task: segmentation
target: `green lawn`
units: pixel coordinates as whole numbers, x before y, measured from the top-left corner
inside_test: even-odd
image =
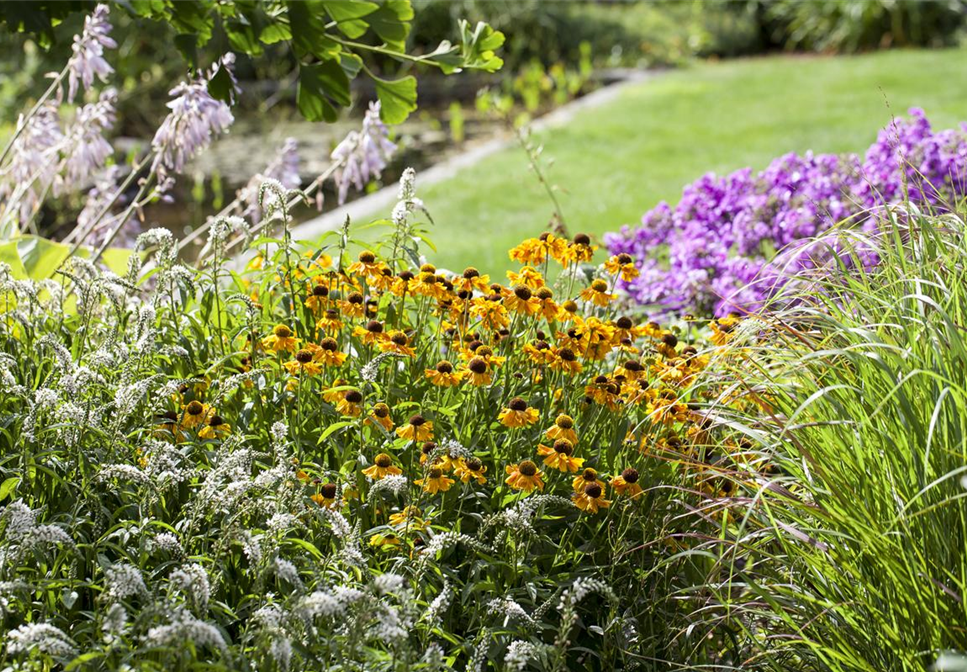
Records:
[[[710,170],[721,174],[747,165],[760,170],[775,157],[789,151],[843,152],[865,150],[892,115],[903,115],[910,106],[923,107],[936,127],[950,127],[967,118],[967,92],[963,83],[967,74],[967,50],[898,51],[855,57],[775,57],[697,65],[636,86],[609,103],[577,115],[568,126],[535,136],[545,145],[545,157],[554,159],[548,177],[562,189],[561,202],[571,232],[583,231],[596,236],[639,221],[642,213],[662,200],[677,201],[683,186]],[[440,266],[459,271],[471,264],[500,277],[510,264],[505,251],[524,238],[541,232],[553,210],[520,149],[503,151],[443,182],[418,190],[438,225],[430,234],[439,251],[428,255]]]

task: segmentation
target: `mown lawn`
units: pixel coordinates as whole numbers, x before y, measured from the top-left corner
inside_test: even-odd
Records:
[[[936,127],[950,127],[967,118],[967,91],[960,85],[967,73],[964,50],[883,52],[855,57],[804,57],[782,56],[696,65],[628,89],[608,104],[580,113],[567,125],[538,135],[546,158],[554,160],[548,177],[562,189],[561,202],[571,232],[583,231],[596,235],[638,222],[643,212],[663,200],[676,201],[684,185],[709,171],[721,173],[746,166],[761,169],[777,156],[788,151],[844,152],[865,150],[892,115],[903,115],[910,106],[923,107]],[[525,153],[512,148],[455,174],[451,179],[418,190],[438,224],[430,235],[439,252],[427,254],[440,266],[457,271],[471,264],[498,276],[511,265],[505,251],[521,239],[541,232],[553,211],[545,193],[528,168]]]

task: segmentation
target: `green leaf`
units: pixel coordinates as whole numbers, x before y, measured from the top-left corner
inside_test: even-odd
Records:
[[[329,426],[321,435],[317,442],[317,445],[321,445],[327,438],[337,431],[354,424],[352,421],[340,421],[342,422],[337,422]]]
[[[217,70],[214,75],[209,81],[208,88],[209,92],[215,99],[221,100],[229,104],[234,103],[235,89],[231,74],[226,66],[220,63]]]
[[[276,22],[272,22],[263,27],[259,36],[262,43],[269,45],[292,39],[292,33],[287,25]]]
[[[410,0],[387,0],[386,4],[366,18],[372,28],[388,47],[402,53],[405,49],[405,44],[411,28],[409,22],[415,17]]]
[[[12,494],[15,490],[20,481],[20,477],[16,476],[6,479],[0,486],[0,501],[2,501]]]
[[[292,42],[297,54],[301,56],[311,54],[322,60],[329,60],[337,57],[341,50],[341,46],[326,34],[325,18],[325,8],[320,0],[286,2],[289,18],[289,26],[292,33]]]
[[[2,243],[0,243],[0,262],[8,264],[11,269],[11,273],[14,279],[27,279],[28,275],[19,255],[17,241],[15,240]]]
[[[348,37],[352,39],[358,38],[365,34],[369,28],[369,22],[358,20],[379,10],[380,6],[372,2],[352,0],[322,0],[328,14],[337,24],[337,28]]]
[[[416,79],[410,75],[397,80],[385,80],[374,78],[377,94],[381,104],[380,115],[384,122],[390,124],[398,124],[404,122],[411,112],[417,110],[417,96]]]
[[[349,80],[344,70],[336,60],[310,65],[301,65],[297,95],[297,105],[301,113],[310,121],[325,121],[331,123],[337,119],[338,113],[330,99],[340,106],[346,107],[351,103]]]

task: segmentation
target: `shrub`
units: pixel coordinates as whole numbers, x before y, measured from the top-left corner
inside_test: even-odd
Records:
[[[812,264],[807,241],[845,218],[867,231],[874,231],[877,221],[868,214],[880,206],[907,198],[914,203],[936,204],[953,202],[967,191],[967,135],[961,130],[933,131],[923,111],[913,108],[910,121],[896,121],[882,131],[863,159],[854,155],[785,155],[757,174],[746,168],[721,178],[710,173],[684,189],[682,200],[673,209],[664,202],[643,215],[641,228],[624,227],[620,233],[605,237],[611,254],[629,253],[641,262],[641,275],[623,285],[637,302],[666,311],[690,310],[721,315],[738,309],[755,310],[776,293],[801,266]]]

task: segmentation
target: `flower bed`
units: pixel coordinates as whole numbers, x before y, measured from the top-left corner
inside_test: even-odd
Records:
[[[640,263],[641,275],[621,285],[638,303],[669,312],[689,311],[721,315],[736,310],[754,310],[768,300],[788,279],[790,272],[809,264],[808,240],[847,218],[871,232],[877,225],[870,213],[881,205],[908,198],[911,202],[950,206],[967,193],[967,137],[963,130],[934,131],[922,110],[911,109],[911,120],[898,120],[882,131],[864,156],[788,153],[757,174],[746,168],[720,178],[710,173],[684,189],[682,200],[673,208],[664,202],[644,215],[640,228],[627,227],[605,238],[611,254],[631,253]],[[777,251],[788,252],[776,263]]]

